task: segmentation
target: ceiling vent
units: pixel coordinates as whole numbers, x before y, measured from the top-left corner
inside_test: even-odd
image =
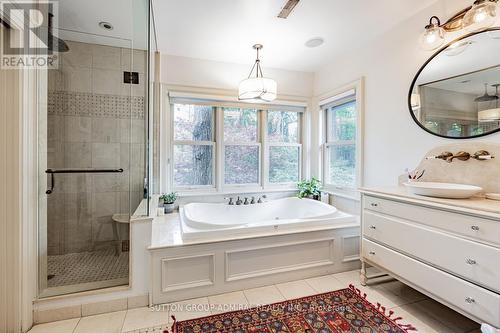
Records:
[[[285,19],[288,18],[288,17],[299,2],[301,0],[288,0],[277,17]]]

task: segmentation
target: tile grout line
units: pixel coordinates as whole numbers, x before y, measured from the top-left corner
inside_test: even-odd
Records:
[[[129,311],[128,306],[128,299],[127,301],[127,307],[123,321],[120,329],[120,333],[124,331],[123,330],[125,322],[126,319]]]
[[[288,299],[288,298],[284,296],[284,295],[279,288],[277,284],[276,284],[274,285],[273,285],[278,291],[285,301],[289,300]]]
[[[307,285],[316,293],[320,293],[320,291],[319,291],[312,286],[307,280],[308,279],[304,279],[304,280],[306,284]]]
[[[83,317],[79,317],[78,320],[78,321],[75,326],[73,330],[72,329],[72,333],[74,333],[76,330],[78,326],[79,325],[82,318]]]

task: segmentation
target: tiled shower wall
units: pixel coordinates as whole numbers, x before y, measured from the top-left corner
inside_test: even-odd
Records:
[[[145,89],[146,51],[72,42],[68,42],[71,51],[60,54],[58,69],[49,69],[48,120],[48,143],[47,168],[123,168],[124,172],[120,174],[56,174],[54,192],[48,196],[47,241],[49,255],[87,251],[113,240],[111,217],[117,213],[132,214],[142,200],[145,171]],[[139,71],[139,84],[123,84],[123,71]],[[121,239],[128,239],[128,224],[120,225]],[[100,236],[97,231],[102,224]]]

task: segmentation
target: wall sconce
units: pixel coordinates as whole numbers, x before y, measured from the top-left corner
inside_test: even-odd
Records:
[[[451,32],[460,30],[464,30],[468,32],[474,32],[486,29],[492,26],[495,22],[497,18],[497,10],[499,0],[476,0],[471,7],[465,9],[455,15],[442,25],[438,17],[432,16],[421,37],[420,42],[422,49],[427,50],[433,50],[438,48],[444,43],[446,32]]]
[[[429,21],[429,24],[425,28],[425,30],[421,36],[420,41],[421,47],[425,50],[433,50],[439,47],[444,43],[445,39],[444,40],[445,32],[441,26],[441,22],[437,16],[432,16]]]

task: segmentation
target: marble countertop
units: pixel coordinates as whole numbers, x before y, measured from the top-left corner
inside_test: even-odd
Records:
[[[481,197],[473,197],[469,199],[452,199],[436,198],[417,195],[409,193],[405,187],[401,186],[393,186],[391,187],[369,187],[360,189],[361,193],[369,194],[392,199],[397,199],[426,205],[470,214],[479,215],[489,218],[500,220],[500,201],[492,200]]]
[[[327,230],[334,228],[338,228],[359,227],[359,217],[356,221],[343,224],[335,224],[335,226],[323,226],[314,228],[310,228],[306,230],[296,230],[292,231],[288,230],[258,233],[252,233],[240,235],[236,235],[213,237],[205,239],[191,240],[183,240],[180,222],[180,216],[178,212],[155,217],[152,223],[152,231],[151,244],[147,249],[152,250],[182,246],[196,245],[219,242],[225,242],[246,239],[264,237],[268,237],[280,235]]]

